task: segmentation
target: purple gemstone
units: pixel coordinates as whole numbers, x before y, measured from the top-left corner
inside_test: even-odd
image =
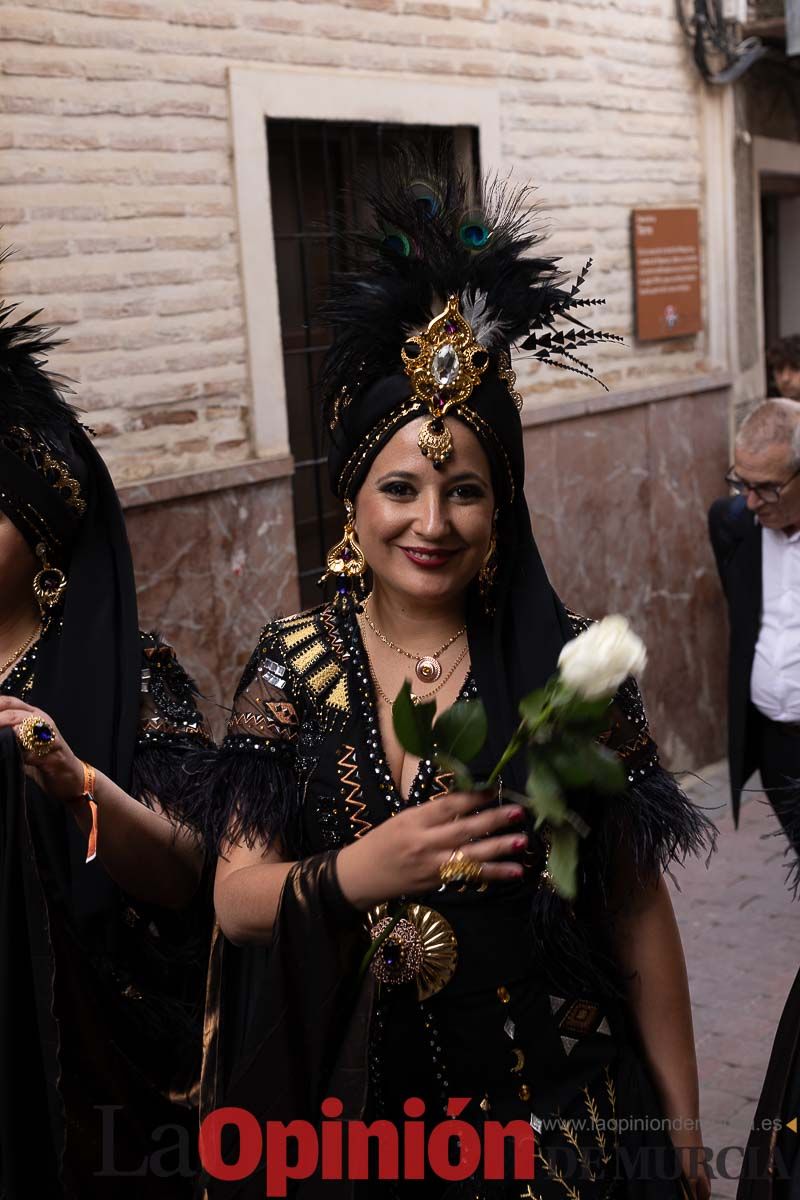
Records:
[[[445,325],[445,332],[450,335],[451,335],[457,332],[457,325],[451,321],[447,321]]]
[[[348,592],[346,586],[341,585],[337,590],[339,595],[344,595]]]
[[[386,964],[390,969],[400,965],[402,958],[402,949],[396,942],[389,942],[385,947],[383,952],[384,956],[384,960]]]
[[[350,560],[352,556],[352,552],[349,548],[345,548],[342,554],[342,557],[344,561]]]
[[[444,408],[445,401],[444,401],[443,397],[440,396],[437,401],[437,405],[440,409]]]

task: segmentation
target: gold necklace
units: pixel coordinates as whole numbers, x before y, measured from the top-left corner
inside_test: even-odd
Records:
[[[468,653],[469,647],[465,646],[446,675],[441,679],[433,689],[423,695],[417,695],[412,692],[411,696],[412,704],[417,705],[427,701],[444,687],[451,678]],[[371,676],[377,692],[380,698],[391,707],[395,703],[386,693],[381,686],[376,674],[368,650],[367,657]]]
[[[18,649],[16,649],[12,654],[0,667],[0,677],[3,677],[8,670],[14,665],[30,646],[34,639],[41,629],[41,623],[31,633]]]
[[[382,642],[394,651],[415,662],[415,674],[422,683],[434,683],[440,679],[442,674],[442,667],[439,661],[440,657],[449,647],[466,633],[466,624],[444,643],[442,647],[433,654],[427,655],[411,652],[391,641],[373,622],[367,610],[367,601],[363,606],[363,615],[369,627]]]

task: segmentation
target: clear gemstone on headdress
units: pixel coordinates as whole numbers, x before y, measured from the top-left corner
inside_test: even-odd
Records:
[[[437,384],[446,388],[454,383],[460,371],[460,362],[457,354],[452,344],[446,343],[437,350],[433,357],[431,365],[431,372]]]

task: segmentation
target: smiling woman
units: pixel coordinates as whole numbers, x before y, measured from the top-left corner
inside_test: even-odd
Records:
[[[414,162],[401,164],[372,202],[374,227],[360,238],[368,253],[360,275],[346,277],[329,307],[335,335],[324,376],[331,485],[348,510],[345,532],[328,561],[340,584],[334,602],[267,624],[239,684],[227,737],[200,805],[212,818],[208,833],[219,855],[215,888],[218,922],[207,1023],[204,1106],[246,1109],[260,1121],[319,1120],[321,1101],[335,1097],[345,1119],[382,1117],[400,1127],[412,1110],[431,1128],[445,1116],[452,1096],[467,1127],[514,1119],[536,1134],[536,1195],[545,1200],[601,1200],[614,1189],[649,1198],[679,1196],[673,1141],[698,1200],[707,1195],[704,1172],[688,1151],[700,1142],[691,1022],[681,949],[661,872],[673,859],[704,845],[705,823],[660,766],[635,683],[627,679],[609,710],[604,740],[625,762],[630,790],[616,801],[577,793],[571,801],[591,831],[581,855],[579,898],[573,906],[552,890],[546,868],[548,828],[535,829],[512,795],[524,789],[526,767],[517,757],[504,767],[500,788],[459,794],[451,776],[403,749],[392,726],[392,699],[409,676],[416,696],[442,708],[481,697],[489,717],[489,738],[472,770],[485,780],[517,727],[519,701],[553,675],[562,647],[588,623],[566,611],[547,579],[531,530],[525,494],[522,430],[508,347],[517,341],[550,359],[548,328],[583,301],[559,286],[553,261],[529,255],[538,239],[521,196]],[[443,1179],[322,1183],[316,1175],[297,1196],[517,1197],[526,1194],[509,1161],[506,1179],[489,1183],[474,1166]],[[403,905],[393,941],[361,980],[358,965]],[[573,349],[606,336],[576,324],[556,343]],[[263,1195],[263,1177],[256,1171],[234,1194]],[[225,1183],[209,1180],[209,1197],[228,1195]],[[373,587],[362,604],[359,585],[369,573]],[[672,1141],[663,1118],[676,1121]]]

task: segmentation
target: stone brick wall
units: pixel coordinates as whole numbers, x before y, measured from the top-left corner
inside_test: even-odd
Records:
[[[7,0],[0,10],[0,36],[5,42],[0,69],[0,223],[16,254],[3,269],[2,293],[29,306],[42,306],[71,340],[55,357],[56,367],[77,381],[79,395],[118,483],[240,462],[253,456],[248,427],[249,393],[240,270],[233,177],[227,70],[232,64],[289,64],[344,70],[363,67],[418,78],[421,89],[430,75],[496,80],[503,102],[503,157],[520,177],[535,179],[552,232],[551,247],[576,269],[592,254],[597,266],[592,289],[607,297],[606,326],[628,335],[628,349],[599,350],[591,357],[612,389],[694,374],[704,366],[704,337],[638,347],[632,339],[629,209],[641,205],[701,203],[700,91],[669,0],[218,0]],[[530,404],[584,393],[597,385],[551,371],[523,377]]]

